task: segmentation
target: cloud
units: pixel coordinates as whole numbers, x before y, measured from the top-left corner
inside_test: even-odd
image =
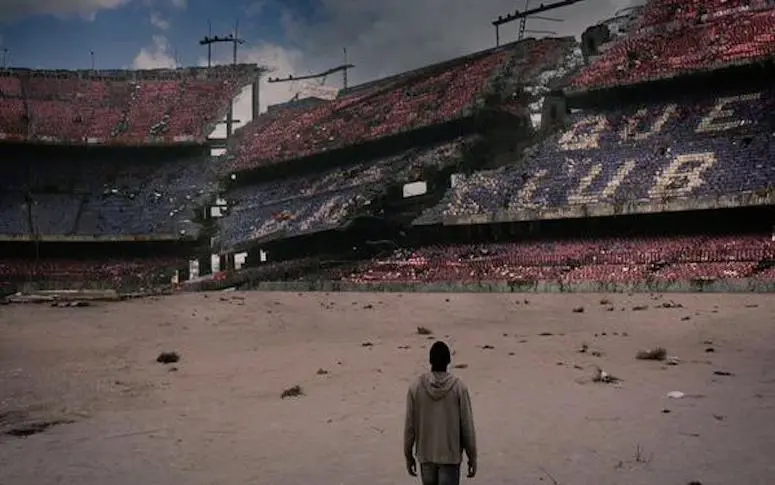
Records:
[[[161,30],[167,30],[170,25],[169,21],[165,20],[159,14],[155,12],[151,12],[150,17],[150,23],[155,27]]]
[[[143,48],[137,55],[134,60],[132,65],[134,69],[146,69],[169,68],[176,67],[176,63],[174,58],[170,51],[170,46],[165,36],[157,35],[153,37],[153,47],[150,49]]]
[[[116,9],[130,2],[132,0],[0,0],[0,22],[8,23],[16,21],[28,16],[37,15],[52,15],[60,17],[78,17],[89,20],[94,20],[99,10]]]
[[[115,9],[133,2],[135,0],[0,0],[0,23],[9,23],[17,21],[29,16],[40,15],[51,15],[63,18],[78,17],[88,20],[93,21],[99,11]],[[187,9],[187,0],[166,0],[174,7],[180,9]],[[142,0],[142,4],[149,6],[158,2],[158,0]]]
[[[244,7],[244,13],[249,17],[255,17],[261,14],[264,10],[267,5],[269,0],[254,0]]]

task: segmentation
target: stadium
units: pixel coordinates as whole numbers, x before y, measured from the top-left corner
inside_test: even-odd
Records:
[[[2,283],[8,294],[21,288],[114,287],[123,291],[173,286],[234,285],[249,287],[292,281],[288,288],[437,286],[447,284],[491,289],[568,288],[771,288],[773,276],[771,136],[773,94],[768,84],[771,11],[720,3],[719,11],[706,10],[708,21],[675,33],[669,24],[687,19],[660,18],[658,1],[636,16],[618,17],[616,35],[604,23],[587,29],[579,46],[573,38],[528,39],[344,90],[332,101],[310,98],[273,107],[229,137],[224,154],[212,158],[207,134],[224,117],[238,91],[263,73],[258,66],[241,65],[144,72],[48,72],[8,69],[2,77],[2,157],[20,161],[4,166],[1,204],[3,250]],[[742,15],[747,29],[695,58],[679,51],[714,37]]]
[[[49,71],[6,67],[0,74],[0,293],[6,302],[84,300],[94,295],[149,296],[114,314],[96,307],[73,317],[43,305],[13,305],[0,308],[10,330],[1,363],[13,364],[29,351],[31,374],[21,382],[8,377],[9,403],[37,402],[38,396],[61,392],[61,401],[32,416],[71,415],[59,408],[84,409],[100,431],[72,426],[75,434],[121,437],[106,444],[82,444],[76,454],[105,464],[128,449],[174,455],[174,467],[130,465],[72,472],[86,483],[170,483],[173,479],[199,483],[363,483],[400,483],[382,460],[399,441],[394,404],[342,380],[341,376],[403,396],[406,379],[382,375],[385,368],[404,375],[425,364],[425,338],[413,334],[422,323],[452,341],[469,379],[480,382],[482,427],[494,431],[512,425],[511,404],[537,418],[524,429],[525,442],[491,434],[492,483],[510,483],[511,448],[530,466],[530,483],[621,483],[641,483],[739,480],[740,460],[774,443],[764,429],[774,416],[763,403],[772,396],[772,302],[766,294],[775,290],[775,64],[775,7],[767,0],[651,0],[641,7],[627,9],[573,37],[527,38],[341,90],[331,100],[313,96],[269,107],[259,115],[259,83],[267,68],[252,64],[140,71]],[[687,361],[643,371],[632,359],[630,343],[610,344],[608,362],[574,349],[582,341],[639,334],[639,346],[666,345]],[[629,404],[590,391],[571,398],[579,383],[564,375],[599,365],[642,382]],[[726,344],[723,363],[762,377],[742,378],[722,392],[715,376],[703,385],[705,356]],[[665,444],[669,425],[657,424],[694,407],[718,421],[738,419],[739,430],[719,429],[695,416],[679,422],[697,436]],[[64,459],[53,439],[26,447],[50,457],[36,483],[50,483]],[[182,348],[180,373],[157,375],[146,353]],[[33,483],[21,447],[0,460],[12,483]],[[299,381],[320,407],[277,403],[279,389]],[[252,90],[253,120],[233,130],[235,98],[248,87]],[[645,419],[647,395],[661,397],[674,386],[687,393],[687,401],[664,404]],[[773,467],[756,455],[742,474],[761,484]],[[240,468],[254,457],[244,434],[248,428],[268,444],[258,463]],[[45,332],[64,346],[41,341],[42,329],[22,329],[31,317],[62,324]],[[41,369],[58,366],[56,355],[68,360],[62,371],[81,384],[62,384]],[[641,446],[669,454],[651,476]],[[200,424],[164,435],[177,411]],[[205,436],[201,449],[185,455],[166,447]],[[217,418],[172,386],[223,408]],[[341,443],[342,461],[316,437],[324,433]],[[104,326],[104,319],[134,326],[130,336]],[[575,424],[589,437],[556,438]],[[542,383],[511,371],[526,367],[541,375]],[[262,423],[240,428],[227,414]],[[211,132],[226,123],[227,139],[213,140]],[[248,392],[256,363],[261,389]],[[698,469],[687,473],[677,457],[684,455]],[[724,444],[735,441],[743,451],[733,458]],[[239,399],[248,395],[262,403],[257,410]],[[735,323],[745,321],[750,333],[734,332]],[[73,471],[91,460],[73,457]],[[0,430],[10,420],[0,406]],[[220,438],[223,428],[240,438]]]

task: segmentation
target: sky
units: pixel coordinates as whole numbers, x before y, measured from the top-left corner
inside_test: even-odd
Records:
[[[239,18],[239,36],[246,40],[239,52],[239,61],[264,65],[273,69],[272,76],[302,75],[322,71],[344,62],[343,48],[347,47],[348,61],[356,66],[349,74],[350,85],[375,79],[494,46],[495,35],[491,20],[525,6],[522,0],[130,0],[0,0],[0,55],[8,66],[53,69],[89,69],[93,58],[96,69],[147,68],[206,65],[206,49],[197,42],[209,32],[208,21],[215,36],[233,33],[235,22]],[[560,35],[580,36],[585,28],[639,1],[635,0],[589,0],[548,14],[564,22],[528,21],[528,29],[551,30]],[[269,104],[286,100],[299,90],[298,83],[262,85],[262,102]],[[214,62],[231,62],[231,46],[220,45],[215,47]],[[515,40],[518,22],[501,26],[501,43]],[[326,86],[342,87],[342,76],[338,74],[325,80]],[[550,3],[554,0],[532,0],[531,4]]]

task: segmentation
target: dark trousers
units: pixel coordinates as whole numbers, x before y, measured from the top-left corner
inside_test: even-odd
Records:
[[[460,485],[460,465],[425,463],[420,464],[420,470],[422,485]]]

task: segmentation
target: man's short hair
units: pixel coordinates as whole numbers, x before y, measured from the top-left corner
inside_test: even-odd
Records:
[[[449,347],[445,343],[441,341],[437,341],[431,346],[429,354],[430,360],[430,364],[435,367],[444,367],[448,365],[451,361],[451,356]]]

